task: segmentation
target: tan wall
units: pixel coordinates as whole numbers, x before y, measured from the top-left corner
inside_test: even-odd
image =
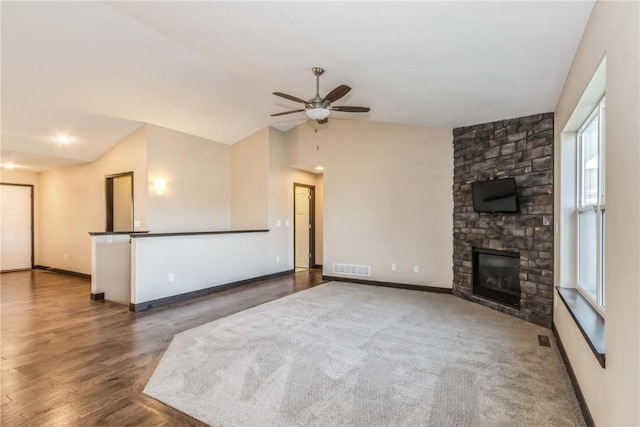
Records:
[[[130,175],[115,177],[113,180],[113,231],[129,231],[133,230],[132,215],[133,202],[132,187],[132,178]]]
[[[142,127],[131,134],[93,163],[48,171],[40,174],[40,197],[39,264],[51,267],[88,274],[91,274],[91,244],[88,232],[105,230],[106,219],[105,176],[130,171],[134,171],[134,201],[135,217],[141,224],[140,229],[145,229],[147,212],[146,193],[146,129]]]
[[[269,228],[268,221],[268,201],[269,195],[268,191],[269,173],[269,128],[264,128],[231,146],[231,228],[236,230],[249,229],[264,229]]]
[[[273,236],[274,252],[289,269],[294,267],[294,183],[316,186],[316,176],[311,173],[290,168],[287,164],[287,147],[288,141],[285,134],[273,128],[269,128],[269,227]],[[318,224],[316,220],[316,239],[322,241],[322,233],[318,231]],[[321,197],[316,192],[316,202]],[[319,229],[323,230],[321,223]],[[318,259],[316,254],[316,264]]]
[[[0,168],[0,182],[8,184],[21,184],[32,185],[34,189],[33,196],[33,210],[34,246],[33,250],[34,256],[33,264],[37,265],[40,263],[39,258],[39,215],[40,205],[39,201],[40,187],[39,183],[40,177],[40,173],[23,171],[15,169],[8,169]]]
[[[125,234],[119,234],[115,235],[95,235],[91,237],[92,243],[92,254],[93,258],[91,276],[91,294],[104,293],[105,300],[128,305],[131,301],[131,240],[129,235]]]
[[[292,166],[309,168],[321,162],[325,167],[323,179],[324,274],[333,275],[332,263],[341,263],[371,266],[371,280],[450,288],[452,284],[452,192],[453,154],[451,130],[347,120],[332,119],[328,126],[321,127],[316,137],[308,122],[288,132],[287,141],[290,147],[288,160]],[[417,274],[412,270],[416,264],[420,270]],[[390,270],[393,263],[397,266],[396,272]]]
[[[640,89],[639,82],[640,60],[640,3],[597,1],[595,5],[555,111],[556,127],[555,154],[558,159],[562,149],[560,135],[592,76],[605,54],[607,59],[606,84],[606,230],[605,252],[606,312],[605,322],[606,370],[600,367],[573,320],[562,303],[555,302],[554,321],[596,425],[617,426],[640,426],[640,268],[640,175],[638,166],[640,162]],[[557,284],[561,277],[571,277],[561,271],[567,267],[561,259],[560,238],[555,238],[555,278]],[[560,216],[561,185],[556,185],[556,218]],[[562,174],[556,161],[556,183],[561,183]]]
[[[150,232],[175,232],[228,230],[230,226],[230,146],[153,125],[148,125],[148,181],[144,184],[148,192],[148,224]],[[162,179],[167,183],[165,193],[161,195],[155,193],[152,182],[157,179]]]

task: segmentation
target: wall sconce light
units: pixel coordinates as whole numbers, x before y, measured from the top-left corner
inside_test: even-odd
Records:
[[[166,183],[164,180],[158,179],[153,181],[154,191],[155,189],[156,194],[161,195],[163,195],[166,189]]]

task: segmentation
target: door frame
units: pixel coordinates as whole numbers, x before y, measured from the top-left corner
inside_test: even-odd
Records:
[[[316,268],[315,243],[316,239],[315,236],[316,232],[315,195],[315,185],[303,184],[294,182],[293,185],[293,260],[294,271],[296,267],[296,229],[297,231],[296,222],[296,192],[295,194],[296,187],[302,187],[310,189],[309,210],[309,219],[310,223],[309,232],[309,249],[310,253],[309,262],[309,268]]]
[[[30,189],[30,224],[31,222],[30,231],[31,255],[30,254],[31,262],[31,269],[33,269],[35,265],[34,252],[34,244],[35,246],[34,237],[34,184],[24,184],[12,183],[0,182],[0,186],[4,185],[8,186],[29,187]]]
[[[131,176],[131,230],[127,231],[133,231],[134,229],[135,208],[134,201],[134,172],[132,171],[104,176],[105,178],[105,190],[106,204],[105,208],[106,212],[105,231],[108,232],[113,232],[113,205],[114,201],[113,186],[113,179],[118,177]]]

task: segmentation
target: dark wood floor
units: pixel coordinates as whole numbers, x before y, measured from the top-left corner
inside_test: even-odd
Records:
[[[37,270],[33,271],[5,273],[1,274],[1,426],[82,425],[137,425],[204,425],[196,420],[143,394],[143,389],[171,340],[175,334],[262,303],[314,286],[322,282],[321,270],[303,271],[276,279],[268,280],[171,306],[133,314],[125,306],[108,302],[90,302],[90,282],[85,279]]]

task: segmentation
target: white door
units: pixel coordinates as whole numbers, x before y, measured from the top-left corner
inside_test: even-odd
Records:
[[[297,187],[296,185],[295,190],[295,267],[300,268],[309,268],[310,256],[310,193],[310,189],[306,187]]]
[[[1,249],[0,270],[6,271],[32,268],[32,191],[32,187],[28,186],[9,185],[3,184],[0,189],[0,221]]]

